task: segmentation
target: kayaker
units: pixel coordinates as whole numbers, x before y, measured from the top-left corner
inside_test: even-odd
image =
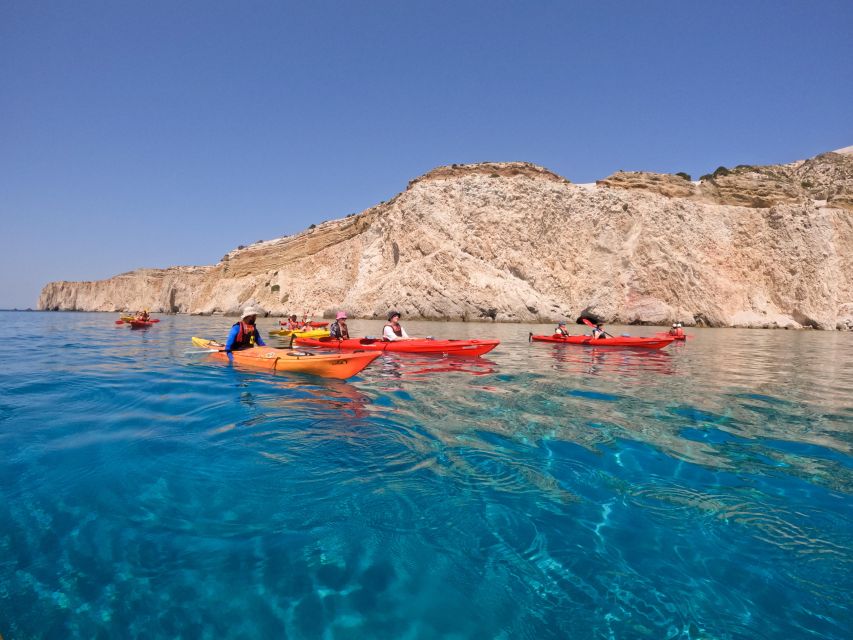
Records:
[[[669,335],[679,337],[684,335],[683,325],[680,323],[673,323],[672,327],[669,332]]]
[[[297,316],[294,314],[289,317],[285,327],[288,330],[299,330],[302,328],[297,320]]]
[[[558,323],[558,325],[554,332],[554,335],[558,335],[562,337],[567,337],[570,335],[566,327],[566,322],[562,321]]]
[[[255,324],[258,312],[253,307],[248,307],[243,310],[240,322],[234,324],[232,327],[225,345],[225,351],[228,352],[265,345]]]
[[[608,336],[604,330],[602,323],[597,323],[592,331],[592,335],[593,339],[604,339]]]
[[[383,330],[383,340],[390,341],[409,339],[408,335],[399,323],[400,313],[395,311],[391,311],[388,316],[388,324],[386,324]]]
[[[341,340],[350,338],[346,322],[347,316],[346,312],[342,311],[339,311],[336,316],[336,320],[329,326],[330,337],[332,338]]]

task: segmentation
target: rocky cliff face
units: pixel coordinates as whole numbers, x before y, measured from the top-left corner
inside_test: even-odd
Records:
[[[250,302],[276,314],[308,310],[329,315],[340,307],[359,317],[383,317],[393,307],[408,317],[511,321],[546,321],[593,313],[613,322],[704,324],[714,326],[811,326],[824,329],[853,327],[853,157],[844,150],[788,165],[721,170],[694,183],[684,177],[636,172],[616,174],[594,185],[574,185],[548,170],[528,163],[489,163],[440,167],[412,181],[406,190],[387,203],[301,233],[232,251],[214,266],[135,271],[98,282],[54,282],[43,288],[39,308],[113,311],[143,307],[160,312],[232,314]]]

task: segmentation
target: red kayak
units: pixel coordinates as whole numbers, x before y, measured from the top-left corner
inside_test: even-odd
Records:
[[[595,339],[589,336],[570,336],[566,337],[559,335],[531,335],[529,340],[543,342],[571,344],[589,346],[618,347],[636,347],[652,349],[660,349],[667,346],[674,341],[674,336],[634,337],[613,337],[601,339]]]
[[[501,342],[497,340],[446,340],[414,339],[395,341],[388,341],[370,338],[340,340],[328,337],[322,338],[296,338],[295,343],[300,345],[345,350],[359,350],[425,354],[453,355],[460,356],[480,356],[494,349]]]
[[[143,328],[153,326],[154,321],[133,320],[128,323],[131,325],[131,328]]]
[[[663,332],[656,334],[656,337],[670,337],[677,341],[686,341],[688,337],[688,334],[675,335],[668,333]]]

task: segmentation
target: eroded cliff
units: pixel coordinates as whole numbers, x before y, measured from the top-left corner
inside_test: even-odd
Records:
[[[853,156],[843,150],[792,164],[724,170],[691,183],[686,177],[623,171],[593,185],[576,185],[544,168],[527,163],[489,163],[440,167],[410,182],[406,190],[387,202],[355,215],[321,224],[294,236],[263,242],[230,253],[214,266],[135,271],[98,282],[57,282],[46,285],[39,300],[39,308],[113,311],[143,307],[160,312],[197,313],[233,313],[249,302],[276,314],[306,310],[329,314],[340,307],[359,317],[383,316],[391,307],[410,317],[511,321],[552,320],[592,312],[610,321],[658,323],[679,322],[717,326],[811,326],[824,329],[853,328]]]

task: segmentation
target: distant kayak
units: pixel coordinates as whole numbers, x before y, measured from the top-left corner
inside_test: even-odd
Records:
[[[232,352],[233,360],[237,364],[270,371],[300,373],[338,379],[345,379],[356,375],[381,354],[374,353],[330,354],[319,354],[293,351],[289,349],[280,349],[268,347],[256,347]],[[224,352],[224,344],[193,336],[192,341],[195,346],[213,350],[212,357],[217,360],[228,361],[228,354]]]
[[[662,332],[655,335],[655,337],[667,337],[671,338],[676,341],[686,341],[688,337],[693,337],[686,334],[678,335],[674,335]]]
[[[275,336],[282,336],[286,337],[288,336],[312,338],[320,338],[329,336],[329,331],[325,329],[297,330],[277,329],[279,330],[271,330],[268,334]]]
[[[145,322],[149,324],[158,323],[160,319],[151,318],[147,321],[145,321],[133,316],[121,316],[119,320],[116,321],[116,324],[131,324],[131,325],[135,322]]]
[[[414,339],[394,341],[386,341],[370,338],[339,340],[331,338],[318,338],[298,337],[295,341],[298,345],[345,350],[360,350],[425,354],[439,354],[469,356],[480,356],[490,351],[500,344],[500,340],[442,340]]]
[[[317,328],[327,327],[329,324],[329,322],[316,321],[312,321],[307,323],[310,327]],[[280,321],[279,325],[280,324],[284,326],[288,323],[285,321]]]
[[[589,336],[570,336],[566,337],[558,335],[530,335],[531,341],[568,344],[587,346],[620,347],[635,347],[653,349],[660,349],[667,346],[674,341],[674,336],[632,337],[614,337],[602,339],[595,339]]]
[[[135,320],[135,319],[128,322],[131,326],[131,328],[144,328],[152,326],[156,323],[153,321],[149,321]]]

